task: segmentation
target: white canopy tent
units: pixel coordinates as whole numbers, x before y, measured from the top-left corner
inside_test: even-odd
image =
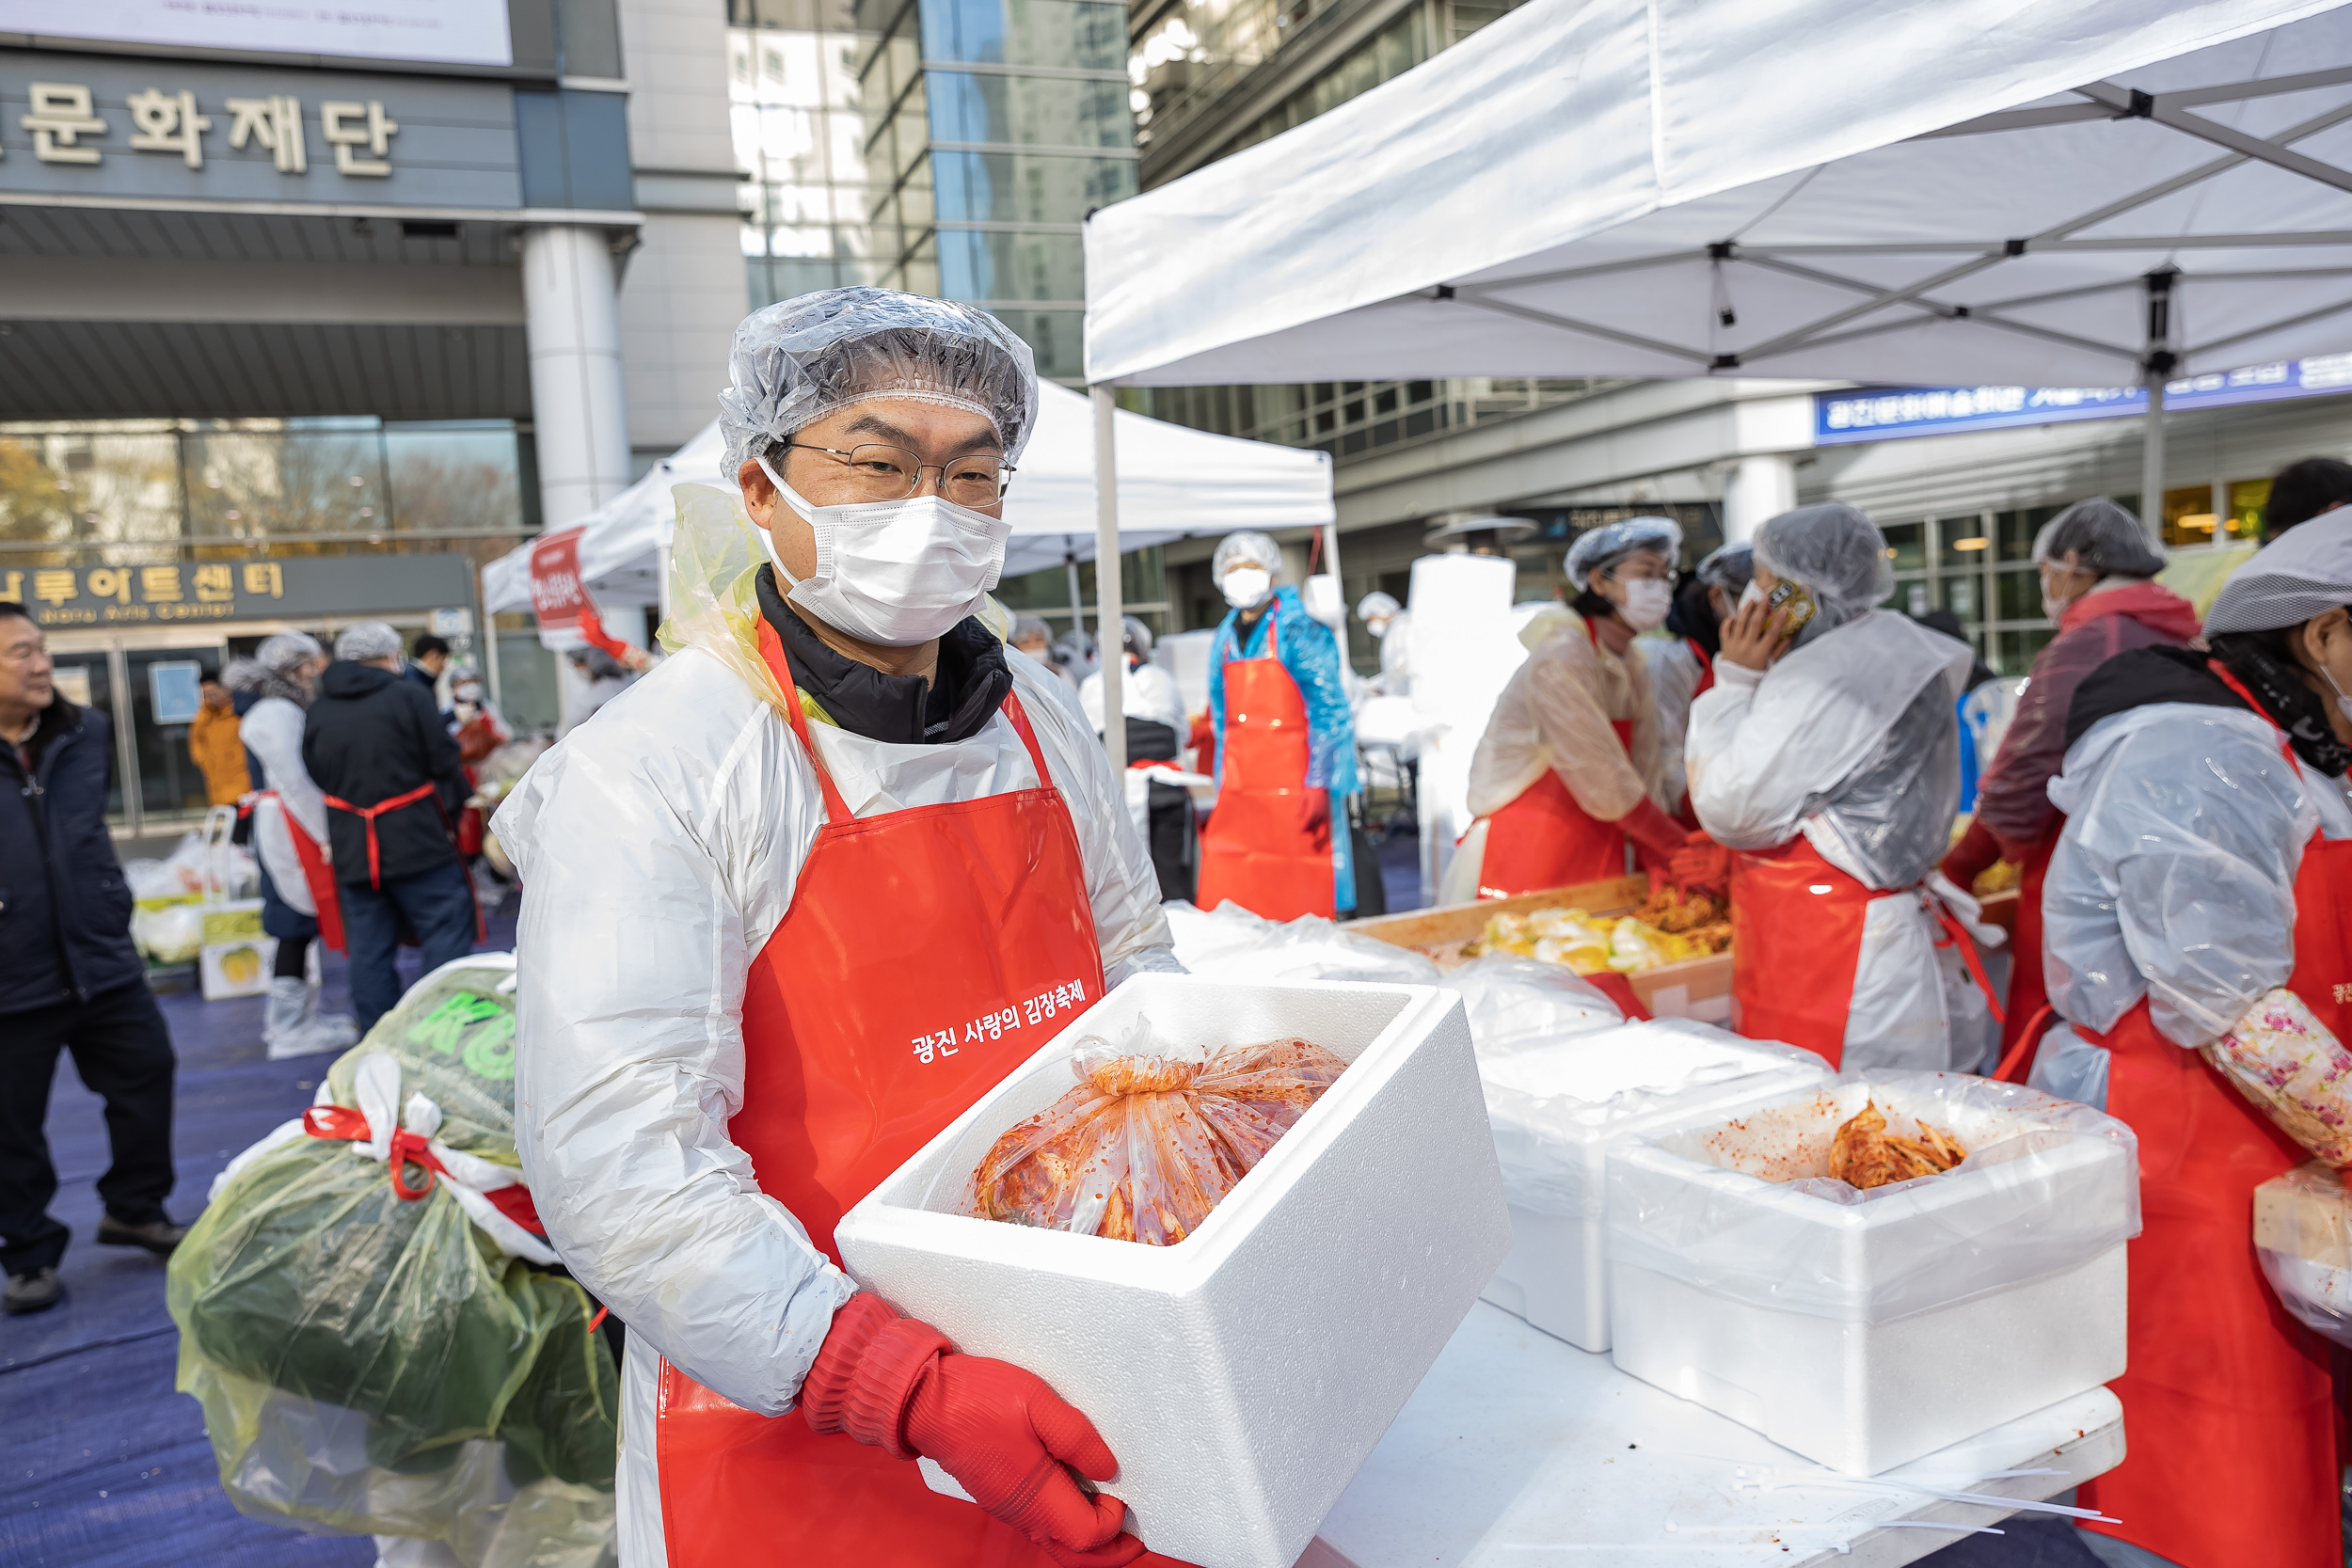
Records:
[[[2338,0],[2089,0],[2064,7],[1992,0],[1861,9],[1840,0],[1533,0],[1428,62],[1294,130],[1092,216],[1087,226],[1087,366],[1098,401],[1114,386],[1468,376],[1780,376],[1893,384],[2148,385],[2155,412],[2167,377],[2352,347],[2352,23]],[[2150,420],[2147,493],[2161,493],[2161,418]]]
[[[1120,454],[1119,549],[1132,550],[1186,536],[1329,525],[1334,517],[1328,454],[1203,433],[1122,411],[1117,416]],[[1013,529],[1003,574],[1008,577],[1093,559],[1097,548],[1094,431],[1087,398],[1053,383],[1043,383],[1037,426],[1008,495],[1006,515]],[[648,606],[660,602],[662,554],[675,515],[671,488],[679,483],[734,483],[720,472],[724,447],[715,421],[619,496],[580,522],[579,562],[582,582],[601,604]],[[531,545],[524,545],[484,568],[484,604],[488,614],[531,609]]]

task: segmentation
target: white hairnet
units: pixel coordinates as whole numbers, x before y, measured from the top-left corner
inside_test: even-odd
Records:
[[[1721,546],[1700,561],[1695,569],[1695,575],[1706,587],[1720,589],[1734,600],[1743,594],[1753,575],[1753,546],[1745,541]]]
[[[1228,534],[1218,545],[1212,558],[1212,582],[1220,582],[1231,568],[1244,562],[1261,566],[1272,576],[1279,578],[1281,570],[1280,549],[1270,537],[1263,532],[1246,530]]]
[[[2075,555],[2079,569],[2101,575],[2151,578],[2165,568],[2167,558],[2162,548],[2153,541],[2139,517],[2105,497],[2085,499],[2070,505],[2043,526],[2033,543],[2032,559],[2037,565],[2050,561],[2062,564],[2070,552]]]
[[[728,357],[732,386],[719,396],[727,474],[792,433],[855,404],[871,401],[913,401],[968,410],[988,419],[1004,443],[1006,460],[1017,461],[1035,425],[1039,392],[1030,347],[993,316],[961,304],[879,288],[849,287],[816,292],[755,310],[737,327]]]
[[[2342,517],[2327,515],[2299,525],[2259,551],[2229,578],[2216,597],[2204,624],[2205,635],[2267,630],[2299,625],[2334,608],[2352,605],[2352,512]]]
[[[1798,635],[1803,642],[1856,617],[1883,601],[1892,591],[1893,577],[1884,538],[1875,522],[1856,507],[1835,502],[1799,508],[1774,516],[1761,525],[1754,540],[1754,563],[1804,588],[1816,603],[1818,614]]]
[[[256,663],[275,674],[287,675],[309,660],[324,657],[325,650],[313,637],[298,631],[277,633],[266,639],[258,646],[253,657]]]
[[[335,644],[335,657],[340,660],[354,661],[400,657],[403,652],[402,639],[396,629],[384,622],[361,622],[351,626],[340,634]]]
[[[1122,616],[1122,647],[1126,653],[1139,658],[1149,658],[1153,643],[1152,636],[1147,625],[1135,615]]]
[[[1042,618],[1032,616],[1022,616],[1015,620],[1009,641],[1016,644],[1032,640],[1041,640],[1050,644],[1052,641],[1051,628]]]
[[[1671,518],[1651,515],[1622,519],[1587,531],[1576,537],[1566,558],[1565,574],[1570,583],[1580,589],[1590,588],[1589,574],[1612,569],[1635,552],[1656,553],[1673,564],[1678,556],[1681,545],[1681,530]]]
[[[1366,594],[1359,603],[1356,612],[1359,620],[1367,623],[1383,618],[1392,618],[1402,610],[1399,602],[1386,592],[1376,590]]]

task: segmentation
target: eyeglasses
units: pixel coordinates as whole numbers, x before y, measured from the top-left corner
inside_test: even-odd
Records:
[[[940,473],[939,494],[952,503],[976,508],[995,504],[1007,493],[1014,468],[994,454],[977,454],[955,459],[944,465],[925,465],[916,453],[890,444],[867,443],[846,450],[787,442],[785,449],[820,451],[840,459],[849,483],[864,499],[895,500],[915,494],[925,469]]]

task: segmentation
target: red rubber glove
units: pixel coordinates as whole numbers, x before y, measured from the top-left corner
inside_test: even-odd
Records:
[[[1943,874],[1964,892],[1972,892],[1977,878],[2004,857],[1998,840],[1979,817],[1973,820],[1960,842],[1949,850],[1939,864]]]
[[[1655,879],[1665,878],[1671,858],[1684,844],[1687,832],[1646,796],[1616,823],[1633,841],[1638,863]]]
[[[957,1480],[979,1505],[1036,1544],[1065,1568],[1119,1568],[1143,1555],[1140,1540],[1120,1531],[1126,1506],[1114,1497],[1085,1494],[1064,1465],[1104,1481],[1116,1474],[1116,1459],[1086,1417],[1055,1395],[1041,1379],[1009,1363],[955,1353],[947,1339],[929,1324],[898,1316],[877,1296],[862,1291],[838,1310],[803,1389],[802,1409],[813,1432],[841,1433],[903,1459],[927,1455]]]
[[[1667,873],[1668,881],[1687,891],[1703,892],[1718,897],[1726,895],[1733,864],[1733,852],[1703,832],[1690,832],[1683,847],[1672,855]]]

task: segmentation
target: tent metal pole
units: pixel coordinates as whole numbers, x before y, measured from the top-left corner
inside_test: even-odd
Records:
[[[1085,623],[1078,562],[1073,549],[1066,548],[1065,557],[1068,594],[1074,631],[1082,634],[1085,629]]]
[[[2141,519],[2160,549],[2163,543],[2165,458],[2165,386],[2178,360],[2170,347],[2171,293],[2180,273],[2167,266],[2144,276],[2147,302],[2147,350],[2143,363],[2147,407],[2144,423],[2141,483]]]
[[[1349,663],[1348,643],[1348,619],[1350,612],[1341,563],[1338,525],[1336,518],[1323,527],[1324,553],[1327,570],[1333,579],[1335,594],[1339,602],[1339,623],[1334,629],[1339,642],[1339,648],[1343,667]]]
[[[1127,764],[1124,731],[1122,621],[1124,612],[1121,578],[1114,426],[1115,396],[1110,385],[1096,385],[1090,388],[1094,414],[1097,516],[1097,625],[1103,699],[1104,742],[1114,774],[1122,776]]]

